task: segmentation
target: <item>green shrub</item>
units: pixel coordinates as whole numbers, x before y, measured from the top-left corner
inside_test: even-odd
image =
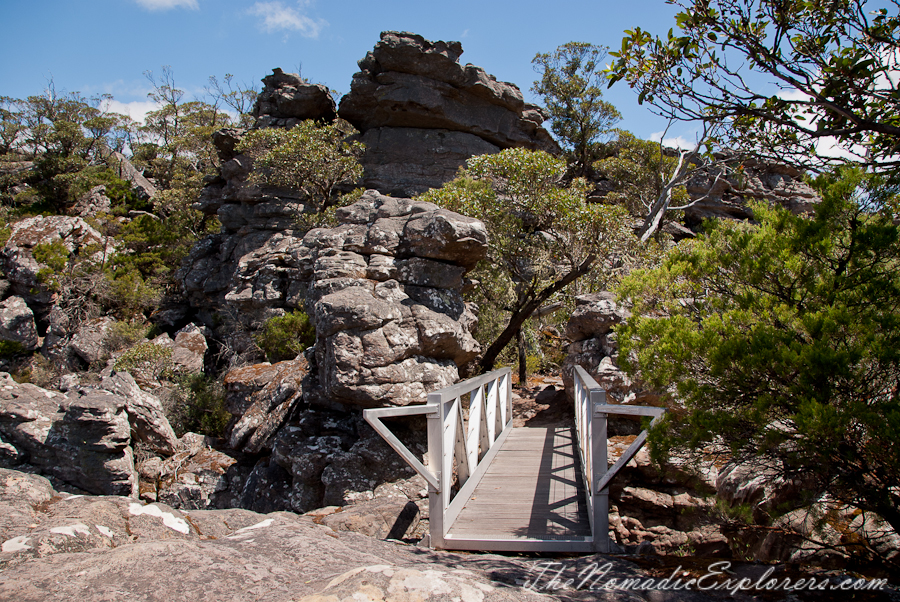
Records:
[[[162,296],[162,292],[141,275],[136,269],[126,271],[122,269],[112,274],[106,274],[109,285],[107,304],[116,308],[121,315],[130,320],[144,311],[157,307]]]
[[[255,338],[256,343],[265,354],[268,361],[275,362],[293,359],[303,351],[315,342],[315,329],[310,323],[307,315],[299,310],[267,320],[259,334]]]
[[[148,342],[136,345],[124,352],[115,362],[114,367],[116,371],[130,372],[133,376],[138,375],[155,380],[162,378],[171,378],[174,373],[174,367],[172,359],[173,352],[172,348]]]
[[[37,262],[46,266],[45,268],[41,268],[38,273],[38,280],[52,288],[58,286],[57,278],[65,269],[68,263],[69,255],[69,251],[59,238],[47,243],[39,243],[32,248],[32,255]]]
[[[117,321],[110,325],[106,333],[104,344],[107,349],[111,351],[115,351],[135,345],[137,342],[146,337],[151,328],[148,324],[137,322]]]
[[[222,437],[231,415],[225,408],[225,392],[221,382],[202,374],[183,375],[178,381],[169,410],[169,420],[177,434],[181,436],[187,432],[194,432],[213,437]]]
[[[10,358],[24,353],[25,351],[21,343],[16,341],[4,340],[0,340],[0,358]]]

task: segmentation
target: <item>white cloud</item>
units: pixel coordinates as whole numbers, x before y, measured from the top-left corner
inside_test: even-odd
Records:
[[[127,115],[137,122],[143,122],[148,112],[160,109],[161,105],[152,101],[137,101],[125,103],[115,100],[111,100],[102,105],[105,111]]]
[[[286,6],[278,0],[266,2],[256,2],[249,10],[249,14],[262,18],[260,28],[269,33],[276,32],[280,30],[300,32],[304,37],[317,38],[320,32],[328,23],[321,19],[315,20],[302,13],[301,10],[307,2],[297,2],[297,8]]]
[[[775,96],[782,99],[790,101],[806,101],[812,98],[811,96],[799,90],[791,88],[793,89],[782,89],[777,92]]]
[[[657,142],[662,140],[663,146],[686,150],[693,150],[696,145],[696,141],[691,140],[684,136],[670,137],[663,138],[666,132],[662,131],[650,133],[649,140]]]
[[[194,10],[198,10],[199,8],[197,0],[135,0],[139,5],[151,11],[163,11],[181,7]]]

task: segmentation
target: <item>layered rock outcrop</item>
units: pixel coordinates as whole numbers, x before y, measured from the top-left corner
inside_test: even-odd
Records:
[[[75,385],[66,388],[64,393],[14,381],[8,373],[0,373],[0,436],[7,447],[5,463],[10,466],[27,465],[91,493],[132,496],[138,495],[138,476],[134,467],[134,448],[141,444],[148,450],[166,456],[174,454],[179,449],[179,442],[165,415],[161,402],[154,396],[141,390],[129,373],[118,373],[104,378],[94,387]]]
[[[7,373],[0,373],[0,432],[4,441],[15,448],[14,464],[27,463],[78,487],[93,493],[130,496],[137,494],[137,476],[134,470],[131,443],[131,429],[126,410],[127,403],[124,398],[102,390],[77,389],[65,394],[46,390],[29,384],[17,384]]]
[[[806,213],[812,211],[820,199],[817,193],[803,180],[804,172],[796,168],[783,164],[764,163],[746,158],[741,161],[741,168],[719,177],[714,173],[697,175],[686,184],[687,192],[696,203],[685,210],[685,224],[692,228],[698,227],[703,220],[712,218],[753,219],[748,203],[755,200],[764,200],[781,205],[795,213]]]
[[[461,296],[465,275],[487,252],[487,233],[483,223],[425,203],[388,197],[369,191],[355,204],[338,211],[339,228],[310,231],[302,243],[310,251],[305,265],[310,271],[309,297],[314,309],[317,337],[315,355],[322,393],[330,400],[367,407],[390,404],[403,405],[423,399],[428,391],[448,386],[458,379],[458,368],[473,359],[481,349],[470,333],[477,319]]]
[[[481,68],[470,64],[463,66],[457,61],[464,50],[459,42],[431,42],[416,34],[390,31],[382,33],[380,41],[359,63],[360,71],[354,75],[350,93],[341,100],[338,114],[358,129],[367,148],[363,161],[365,186],[396,195],[407,196],[437,187],[454,177],[458,168],[470,157],[513,147],[558,151],[558,146],[541,124],[546,118],[538,107],[525,103],[520,90],[513,84],[498,81]]]
[[[275,68],[272,75],[262,78],[264,87],[258,97],[253,109],[253,113],[257,127],[276,127],[291,128],[302,120],[310,119],[331,122],[336,118],[336,105],[327,87],[320,84],[312,84],[307,82],[297,74],[283,72],[280,68]]]
[[[426,391],[450,384],[458,378],[457,366],[472,360],[479,350],[470,332],[476,318],[461,296],[466,274],[486,253],[487,235],[483,223],[439,208],[432,204],[388,197],[368,190],[356,204],[337,210],[338,228],[312,230],[301,238],[291,230],[266,229],[267,221],[247,221],[241,230],[208,238],[194,249],[182,274],[185,289],[194,306],[242,312],[246,316],[303,307],[315,321],[317,339],[314,370],[321,399],[356,405],[405,404],[423,397]]]

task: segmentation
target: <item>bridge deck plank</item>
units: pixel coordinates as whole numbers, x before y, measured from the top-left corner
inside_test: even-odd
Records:
[[[543,428],[517,428],[513,430],[449,531],[448,538],[468,538],[515,539],[519,538],[542,539],[580,538],[590,536],[591,532],[574,444],[574,429],[567,427],[547,427]]]

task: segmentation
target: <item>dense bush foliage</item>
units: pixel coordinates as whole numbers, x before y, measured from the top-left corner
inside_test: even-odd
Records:
[[[258,181],[271,186],[284,187],[300,192],[303,200],[308,206],[307,213],[320,214],[332,207],[340,198],[339,193],[340,187],[354,184],[362,177],[362,168],[359,162],[365,147],[359,142],[349,142],[345,139],[354,131],[347,123],[319,124],[312,120],[306,120],[287,130],[275,128],[252,130],[243,138],[237,148],[253,157]]]
[[[166,405],[167,416],[178,437],[187,432],[193,432],[213,437],[223,437],[231,416],[225,408],[225,392],[221,381],[202,374],[193,374],[179,377]]]
[[[294,359],[307,348],[315,343],[315,329],[311,324],[307,315],[300,310],[296,310],[267,320],[255,338],[256,343],[265,354],[267,361],[274,362]]]
[[[634,317],[618,332],[623,358],[629,358],[633,373],[669,394],[671,412],[651,439],[657,458],[673,447],[703,448],[716,444],[732,458],[751,460],[789,478],[806,482],[806,499],[796,499],[798,507],[829,495],[832,499],[876,513],[900,530],[900,497],[895,486],[900,479],[900,360],[900,232],[892,218],[870,210],[885,192],[875,179],[847,170],[819,181],[822,202],[811,219],[759,203],[753,207],[758,224],[719,221],[700,239],[680,244],[658,269],[633,273],[621,286],[620,294],[634,303]]]

